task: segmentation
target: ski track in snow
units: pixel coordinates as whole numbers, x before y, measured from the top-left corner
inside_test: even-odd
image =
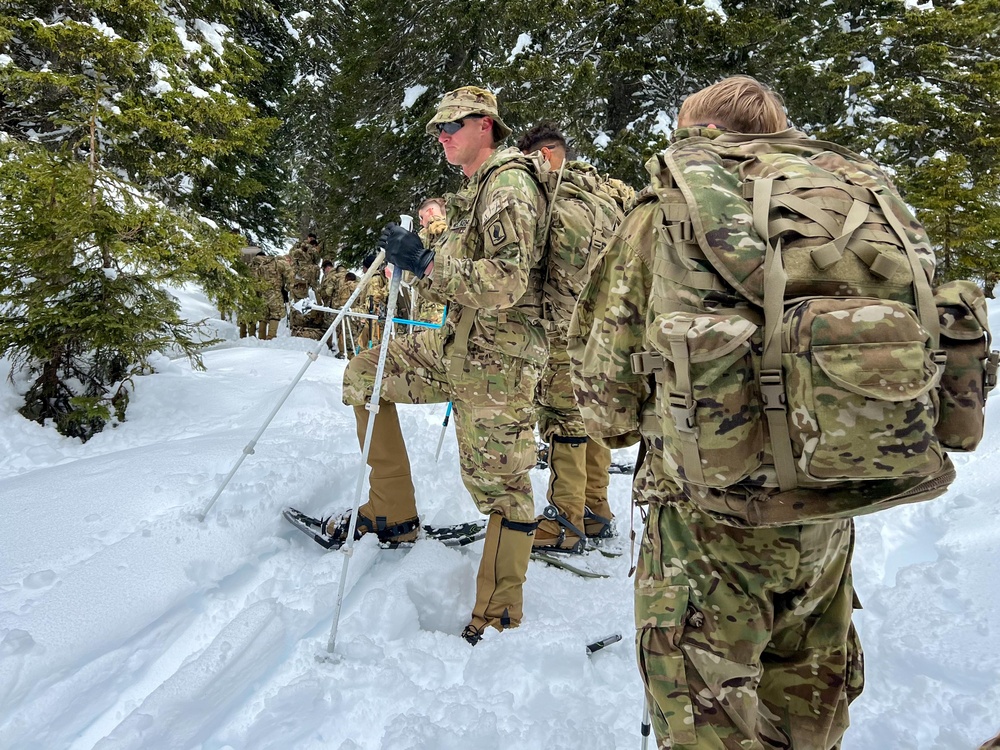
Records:
[[[523,627],[501,635],[491,631],[474,650],[458,637],[471,609],[482,542],[456,549],[426,539],[408,550],[381,550],[370,538],[359,541],[352,556],[335,655],[325,652],[345,556],[326,552],[280,520],[285,505],[320,514],[351,506],[360,463],[351,410],[339,403],[343,362],[324,356],[312,364],[202,524],[197,517],[296,374],[314,344],[285,336],[271,342],[237,341],[232,324],[214,322],[226,345],[205,353],[205,372],[163,356],[154,375],[138,379],[127,422],[82,444],[18,417],[15,387],[0,388],[0,509],[0,747],[20,750],[273,749],[638,748],[643,697],[634,659],[629,555],[602,561],[613,577],[589,581],[535,562],[528,571]],[[858,519],[854,577],[864,609],[855,617],[866,650],[867,687],[852,709],[845,750],[887,748],[972,749],[1000,730],[1000,568],[1000,506],[996,502],[999,412],[991,406],[986,437],[977,454],[956,457],[960,476],[946,498]],[[440,463],[433,458],[445,405],[400,406],[423,523],[451,524],[479,517],[459,478],[454,429],[449,426]],[[611,476],[611,499],[622,539],[628,541],[629,476]],[[624,640],[588,657],[584,645],[616,631]],[[539,511],[544,504],[546,471],[531,474]],[[186,310],[205,307],[196,292],[179,291]],[[631,449],[615,453],[616,460],[634,457]]]

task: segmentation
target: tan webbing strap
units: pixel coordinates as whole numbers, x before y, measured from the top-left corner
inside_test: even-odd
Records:
[[[543,287],[543,290],[546,296],[557,299],[561,302],[565,309],[572,309],[576,302],[576,299],[571,295],[561,293],[550,284],[546,283]]]
[[[548,202],[548,207],[545,226],[544,239],[545,258],[544,273],[542,280],[543,291],[548,283],[549,274],[548,272],[550,247],[549,246],[549,234],[553,217],[555,204],[557,195],[562,182],[566,161],[564,160],[560,167],[557,177],[556,185],[551,195],[547,196]],[[550,318],[544,296],[541,303],[542,311],[542,318]]]
[[[849,194],[852,198],[872,205],[876,203],[871,190],[867,188],[846,183],[834,178],[825,179],[813,177],[804,177],[802,178],[785,178],[775,181],[771,189],[771,196],[782,195],[796,190],[826,188],[835,188]],[[753,180],[743,182],[743,197],[748,200],[753,198]]]
[[[930,340],[930,349],[938,349],[940,340],[940,323],[931,288],[912,242],[906,232],[902,223],[895,214],[883,192],[884,188],[874,193],[881,209],[886,219],[898,235],[903,245],[912,274],[916,301],[917,314],[921,323],[928,332]]]
[[[686,479],[697,484],[704,484],[704,475],[697,443],[698,433],[695,417],[695,404],[690,373],[690,360],[687,336],[692,324],[690,319],[682,319],[667,336],[669,342],[676,380],[676,389],[665,394],[668,401],[667,406],[681,442],[682,466]]]
[[[667,203],[661,202],[659,206],[664,220],[670,222],[678,222],[690,220],[690,210],[686,204],[678,203]]]
[[[653,258],[653,273],[687,287],[700,290],[711,291],[724,291],[725,287],[718,276],[714,273],[689,269],[673,264],[658,255]]]
[[[784,305],[784,291],[788,279],[783,269],[780,240],[773,247],[767,234],[771,179],[756,181],[753,202],[755,228],[766,243],[764,271],[764,326],[763,347],[759,385],[764,410],[772,446],[772,455],[779,486],[783,492],[797,488],[794,458],[792,451],[787,416],[787,403],[782,372],[781,327]]]
[[[848,244],[848,249],[860,258],[869,268],[872,273],[884,280],[890,279],[899,269],[901,265],[900,261],[888,253],[880,251],[869,244],[856,244],[852,242]]]
[[[805,216],[824,227],[832,238],[836,237],[840,229],[836,220],[831,214],[803,199],[792,195],[785,195],[772,199],[775,204],[784,206],[797,213]]]
[[[462,373],[468,354],[469,337],[477,314],[476,309],[463,307],[458,312],[455,330],[455,335],[451,349],[451,361],[449,370],[454,376]]]
[[[868,205],[856,200],[847,216],[839,235],[835,235],[833,240],[812,250],[811,255],[813,261],[817,268],[824,270],[840,260],[855,230],[859,229],[867,219],[870,210]]]
[[[603,208],[596,207],[594,211],[594,222],[591,237],[591,242],[590,253],[601,253],[605,244],[605,236],[606,232],[605,227],[608,222]],[[588,268],[590,264],[589,257],[588,262],[585,264],[584,269]],[[592,195],[597,195],[596,191],[591,191]]]

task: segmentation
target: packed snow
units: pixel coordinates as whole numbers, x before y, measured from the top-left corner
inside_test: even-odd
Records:
[[[137,379],[127,421],[83,444],[18,416],[20,380],[0,386],[0,747],[21,750],[143,749],[274,750],[639,748],[643,697],[632,645],[632,605],[629,555],[606,561],[609,579],[586,579],[533,561],[526,586],[523,626],[501,634],[491,631],[475,649],[458,637],[471,611],[482,542],[456,549],[425,539],[407,550],[382,550],[369,538],[359,542],[351,559],[335,654],[326,651],[344,557],[324,550],[283,521],[279,512],[289,504],[319,515],[351,506],[360,465],[352,412],[340,402],[344,361],[323,355],[311,364],[203,523],[197,519],[294,377],[302,372],[315,343],[281,334],[274,341],[243,340],[192,287],[177,292],[192,319],[206,317],[224,342],[204,354],[205,371],[163,356],[155,374]],[[997,501],[1000,410],[989,408],[987,436],[976,454],[956,457],[960,477],[943,499],[859,518],[854,577],[864,608],[855,618],[866,648],[867,688],[853,708],[846,750],[900,748],[969,750],[1000,731],[1000,505]],[[433,459],[445,405],[400,406],[423,522],[449,525],[479,517],[460,480],[454,430],[449,426],[440,461]],[[629,476],[611,476],[611,500],[623,538],[629,533]],[[614,632],[624,640],[588,656],[585,645]],[[532,476],[538,510],[544,506],[546,471]]]

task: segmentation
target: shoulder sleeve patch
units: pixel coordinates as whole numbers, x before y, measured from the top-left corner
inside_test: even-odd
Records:
[[[486,234],[494,248],[496,248],[504,244],[507,239],[507,233],[502,220],[497,216],[491,223],[487,225]]]

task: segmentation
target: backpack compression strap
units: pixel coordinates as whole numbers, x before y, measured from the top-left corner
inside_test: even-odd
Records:
[[[798,487],[787,417],[787,403],[782,368],[781,326],[784,307],[784,294],[787,278],[782,262],[780,238],[776,246],[770,242],[768,228],[769,211],[773,178],[754,180],[753,211],[754,228],[766,244],[764,271],[764,330],[760,377],[760,390],[771,441],[774,467],[781,491],[788,491]]]

